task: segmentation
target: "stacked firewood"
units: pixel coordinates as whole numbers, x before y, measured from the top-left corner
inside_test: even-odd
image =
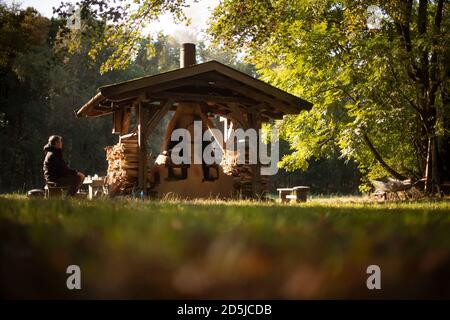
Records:
[[[137,138],[129,138],[131,139],[122,140],[116,145],[106,147],[106,156],[108,163],[108,167],[106,181],[110,188],[110,194],[114,195],[119,194],[125,194],[130,193],[137,182],[138,176],[139,155],[138,151],[139,151]]]
[[[224,173],[231,176],[236,177],[239,175],[239,170],[237,170],[237,152],[232,152],[227,150],[226,149],[220,164]]]

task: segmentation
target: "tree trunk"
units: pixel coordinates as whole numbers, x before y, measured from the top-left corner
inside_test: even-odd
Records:
[[[386,171],[394,177],[400,180],[405,180],[405,176],[399,173],[387,164],[373,145],[369,138],[368,138],[367,134],[363,133],[363,137],[364,141],[369,149],[371,151],[375,158]]]
[[[432,164],[432,151],[431,153],[432,145],[432,140],[430,136],[428,139],[427,156],[425,172],[425,192],[429,193],[430,192],[432,191]]]
[[[438,157],[438,161],[439,171],[441,173],[440,180],[446,182],[450,181],[450,126],[450,113],[443,113],[443,118],[444,130],[447,133],[437,139]],[[446,87],[442,92],[442,101],[444,110],[450,110],[450,88]]]

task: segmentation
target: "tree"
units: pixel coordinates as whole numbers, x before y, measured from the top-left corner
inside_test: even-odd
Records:
[[[164,14],[169,12],[174,18],[176,22],[188,24],[191,22],[183,12],[183,8],[187,7],[186,0],[154,0],[150,1],[136,0],[132,2],[125,0],[82,0],[77,3],[80,9],[80,17],[81,21],[93,20],[100,21],[101,30],[96,37],[90,36],[91,42],[89,55],[94,61],[105,48],[115,48],[110,53],[105,61],[101,64],[101,73],[126,68],[134,59],[144,44],[147,52],[155,52],[154,41],[149,41],[145,43],[141,41],[144,28]],[[71,3],[63,3],[53,11],[61,17],[67,20],[74,18],[74,11]],[[66,28],[64,33],[67,38],[76,38],[79,33],[89,32],[90,28],[86,27],[81,24],[80,30]]]
[[[288,169],[306,168],[308,158],[329,154],[338,146],[342,156],[355,159],[368,179],[387,174],[402,179],[407,176],[414,178],[426,177],[428,190],[440,180],[450,178],[448,159],[448,123],[449,106],[445,91],[449,85],[449,14],[447,1],[373,1],[383,22],[379,29],[369,29],[367,23],[371,12],[367,3],[359,1],[309,0],[248,1],[238,0],[225,0],[216,9],[211,19],[210,31],[214,42],[232,48],[243,48],[247,53],[247,60],[255,64],[263,79],[279,87],[309,100],[315,104],[311,112],[287,118],[281,124],[281,131],[292,147],[293,153],[283,158],[282,165]]]
[[[104,146],[115,143],[116,137],[111,134],[111,117],[102,117],[95,120],[75,118],[74,112],[94,95],[99,86],[166,71],[178,67],[178,49],[168,37],[160,35],[157,39],[152,40],[140,38],[141,45],[135,57],[125,69],[111,71],[99,76],[101,66],[115,50],[114,46],[105,47],[94,60],[88,55],[92,45],[92,39],[100,37],[104,29],[102,21],[91,18],[85,21],[89,26],[73,38],[67,38],[61,30],[66,25],[63,19],[48,19],[39,15],[36,10],[29,8],[22,10],[17,7],[9,7],[0,3],[0,192],[6,192],[42,188],[44,184],[42,170],[43,152],[42,148],[50,134],[58,134],[64,137],[64,156],[71,166],[88,174],[102,174],[106,169]],[[145,43],[151,41],[156,51],[151,53],[146,52]]]
[[[42,153],[39,141],[39,129],[45,127],[47,99],[49,61],[51,56],[51,50],[46,44],[49,20],[39,15],[34,9],[19,10],[16,6],[8,7],[0,3],[0,143],[0,161],[1,165],[0,188],[7,188],[11,190],[17,190],[31,184],[36,183],[41,175],[40,168],[41,164],[33,155]]]

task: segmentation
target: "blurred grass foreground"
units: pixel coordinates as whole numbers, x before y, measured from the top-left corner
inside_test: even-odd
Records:
[[[379,203],[366,202],[356,199],[314,199],[306,204],[284,205],[272,203],[203,201],[149,201],[125,200],[105,201],[27,199],[21,196],[5,195],[0,197],[0,294],[1,298],[206,298],[258,298],[293,299],[316,298],[450,298],[450,203],[446,201],[437,202]],[[80,266],[82,290],[68,290],[66,286],[66,268],[73,264]],[[378,265],[381,269],[381,290],[368,290],[366,286],[367,275],[366,270],[369,265]]]

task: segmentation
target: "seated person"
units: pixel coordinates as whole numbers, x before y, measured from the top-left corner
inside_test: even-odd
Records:
[[[85,177],[84,174],[68,167],[62,156],[62,148],[63,144],[62,137],[54,135],[49,137],[48,144],[44,146],[45,158],[43,166],[44,175],[46,182],[53,182],[59,187],[68,187],[67,196],[74,196],[83,182]]]

